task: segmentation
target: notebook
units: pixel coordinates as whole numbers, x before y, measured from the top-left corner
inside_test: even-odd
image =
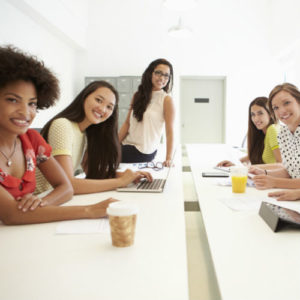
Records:
[[[155,193],[159,193],[163,192],[165,185],[172,167],[168,167],[167,174],[165,178],[156,178],[151,182],[146,181],[148,180],[143,180],[137,183],[132,183],[125,187],[121,188],[117,188],[118,193],[119,192],[142,192]]]

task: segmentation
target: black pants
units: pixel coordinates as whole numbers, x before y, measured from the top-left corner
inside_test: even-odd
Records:
[[[121,162],[124,163],[131,163],[146,162],[150,162],[155,158],[157,151],[157,150],[150,154],[145,154],[138,151],[136,147],[132,145],[121,145],[122,149],[122,157]]]

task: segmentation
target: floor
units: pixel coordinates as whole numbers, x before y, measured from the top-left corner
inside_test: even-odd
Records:
[[[183,174],[183,184],[185,204],[186,235],[187,243],[188,268],[189,294],[189,300],[217,300],[221,299],[214,270],[204,226],[196,192],[195,189],[187,155],[186,153],[184,145],[182,150],[183,158],[182,156]]]

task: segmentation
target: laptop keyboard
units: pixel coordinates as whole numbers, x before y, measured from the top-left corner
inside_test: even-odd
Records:
[[[142,190],[148,189],[152,190],[156,190],[160,188],[165,181],[165,179],[153,179],[153,181],[151,182],[146,181],[142,181],[138,186],[137,189]]]

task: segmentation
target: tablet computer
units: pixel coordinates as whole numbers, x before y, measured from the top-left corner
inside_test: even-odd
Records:
[[[260,207],[259,214],[274,232],[278,231],[284,227],[293,227],[299,229],[300,229],[300,216],[299,212],[286,208],[273,204],[265,202],[262,202]]]
[[[202,177],[229,177],[229,174],[227,173],[215,172],[211,172],[212,171],[208,172],[202,172]]]

